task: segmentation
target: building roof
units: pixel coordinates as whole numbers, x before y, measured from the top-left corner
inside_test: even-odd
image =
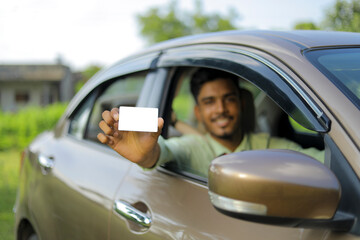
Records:
[[[0,65],[0,82],[13,81],[56,81],[54,82],[60,81],[64,78],[67,70],[68,70],[66,66],[57,64],[40,65],[27,65]]]

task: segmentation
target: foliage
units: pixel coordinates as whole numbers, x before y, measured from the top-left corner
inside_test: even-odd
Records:
[[[39,107],[31,107],[23,109],[16,113],[8,113],[0,112],[0,151],[10,149],[19,149],[23,148],[29,144],[38,134],[46,130],[53,128],[63,113],[67,105],[63,103],[57,103],[43,108]]]
[[[0,240],[9,240],[14,239],[14,216],[13,209],[15,201],[16,195],[16,191],[19,179],[19,171],[20,155],[19,151],[10,150],[12,151],[0,152],[0,201]]]
[[[325,19],[323,23],[325,29],[333,30],[337,31],[341,31],[360,32],[360,0],[350,0],[352,1],[344,0],[337,0],[335,4],[332,8],[327,11]]]
[[[317,29],[327,30],[356,32],[360,32],[360,0],[336,0],[335,4],[329,8],[326,12],[324,20],[320,24],[316,24],[312,22],[303,22],[297,23],[294,27],[294,29],[319,30]]]
[[[317,30],[321,29],[314,23],[310,22],[298,22],[294,27],[294,29],[301,30]]]
[[[237,29],[235,22],[239,16],[237,12],[232,8],[226,15],[221,15],[218,13],[211,13],[207,14],[204,12],[201,0],[195,0],[195,9],[189,12],[178,8],[177,0],[172,0],[169,4],[163,8],[155,7],[151,8],[142,14],[137,14],[137,20],[141,28],[141,33],[148,41],[151,44],[158,42],[183,36],[201,33]]]
[[[75,87],[75,91],[78,92],[83,85],[93,76],[99,71],[103,68],[102,67],[98,65],[92,64],[87,67],[82,71],[81,72],[81,76],[82,76],[80,81],[78,81]]]
[[[89,66],[82,71],[83,78],[86,82],[87,81],[100,70],[101,70],[102,67],[97,65],[91,65]]]

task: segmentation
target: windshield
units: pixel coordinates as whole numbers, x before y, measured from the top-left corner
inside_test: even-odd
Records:
[[[309,60],[313,62],[315,66],[327,76],[360,110],[360,48],[345,48],[343,49],[332,49],[311,51],[307,53]]]

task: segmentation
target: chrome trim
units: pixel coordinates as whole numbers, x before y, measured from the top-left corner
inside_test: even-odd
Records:
[[[40,165],[41,166],[46,170],[48,170],[53,168],[55,164],[54,163],[54,159],[51,157],[47,157],[41,154],[39,154],[38,157],[38,161]]]
[[[137,209],[127,202],[120,200],[116,200],[114,204],[114,210],[126,219],[136,223],[146,228],[150,227],[152,222],[151,217]]]
[[[267,213],[267,208],[266,206],[262,204],[254,203],[238,200],[233,199],[222,196],[219,195],[213,192],[209,191],[208,194],[209,192],[210,199],[213,205],[218,208],[223,210],[235,213],[251,214],[258,215],[266,215]]]

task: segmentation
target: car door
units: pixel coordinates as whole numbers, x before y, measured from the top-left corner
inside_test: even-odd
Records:
[[[152,170],[145,170],[133,164],[128,173],[121,184],[115,196],[114,210],[111,214],[110,231],[110,239],[358,239],[356,225],[351,225],[353,229],[346,229],[352,233],[331,231],[330,226],[299,228],[289,227],[279,224],[264,224],[241,220],[224,215],[215,210],[209,199],[207,183],[207,179],[174,166],[162,166]],[[170,129],[169,124],[171,116],[172,100],[176,91],[176,83],[180,81],[176,71],[182,67],[206,67],[219,69],[236,74],[258,88],[270,98],[291,117],[320,135],[326,150],[325,164],[333,169],[332,165],[342,164],[347,161],[333,142],[330,122],[337,120],[332,118],[329,112],[319,107],[319,103],[314,101],[306,91],[306,86],[300,86],[294,81],[296,77],[288,68],[278,61],[274,64],[267,59],[275,60],[271,57],[264,58],[265,54],[257,50],[223,45],[212,45],[206,46],[185,47],[168,51],[162,55],[158,63],[158,72],[163,72],[157,79],[156,86],[164,86],[164,90],[154,93],[146,106],[159,107],[161,116],[165,119],[165,125],[162,135],[166,138],[170,136]],[[344,186],[351,181],[359,187],[357,175],[352,171],[348,180],[340,180]],[[343,178],[345,174],[338,168],[335,172],[338,178]],[[353,220],[360,216],[358,212],[352,210]],[[338,212],[346,211],[343,201]],[[347,173],[352,170],[345,167]],[[277,66],[283,66],[284,70]]]
[[[70,115],[62,119],[55,133],[40,141],[36,141],[30,148],[33,161],[39,161],[40,168],[33,184],[34,193],[30,201],[30,207],[37,225],[36,229],[42,239],[106,239],[108,235],[109,214],[113,208],[113,198],[120,183],[130,167],[130,163],[97,140],[97,134],[101,131],[98,125],[101,119],[102,112],[116,106],[135,106],[146,81],[152,81],[146,70],[118,76],[116,75],[97,84],[79,99],[77,103],[72,105],[74,109]]]

